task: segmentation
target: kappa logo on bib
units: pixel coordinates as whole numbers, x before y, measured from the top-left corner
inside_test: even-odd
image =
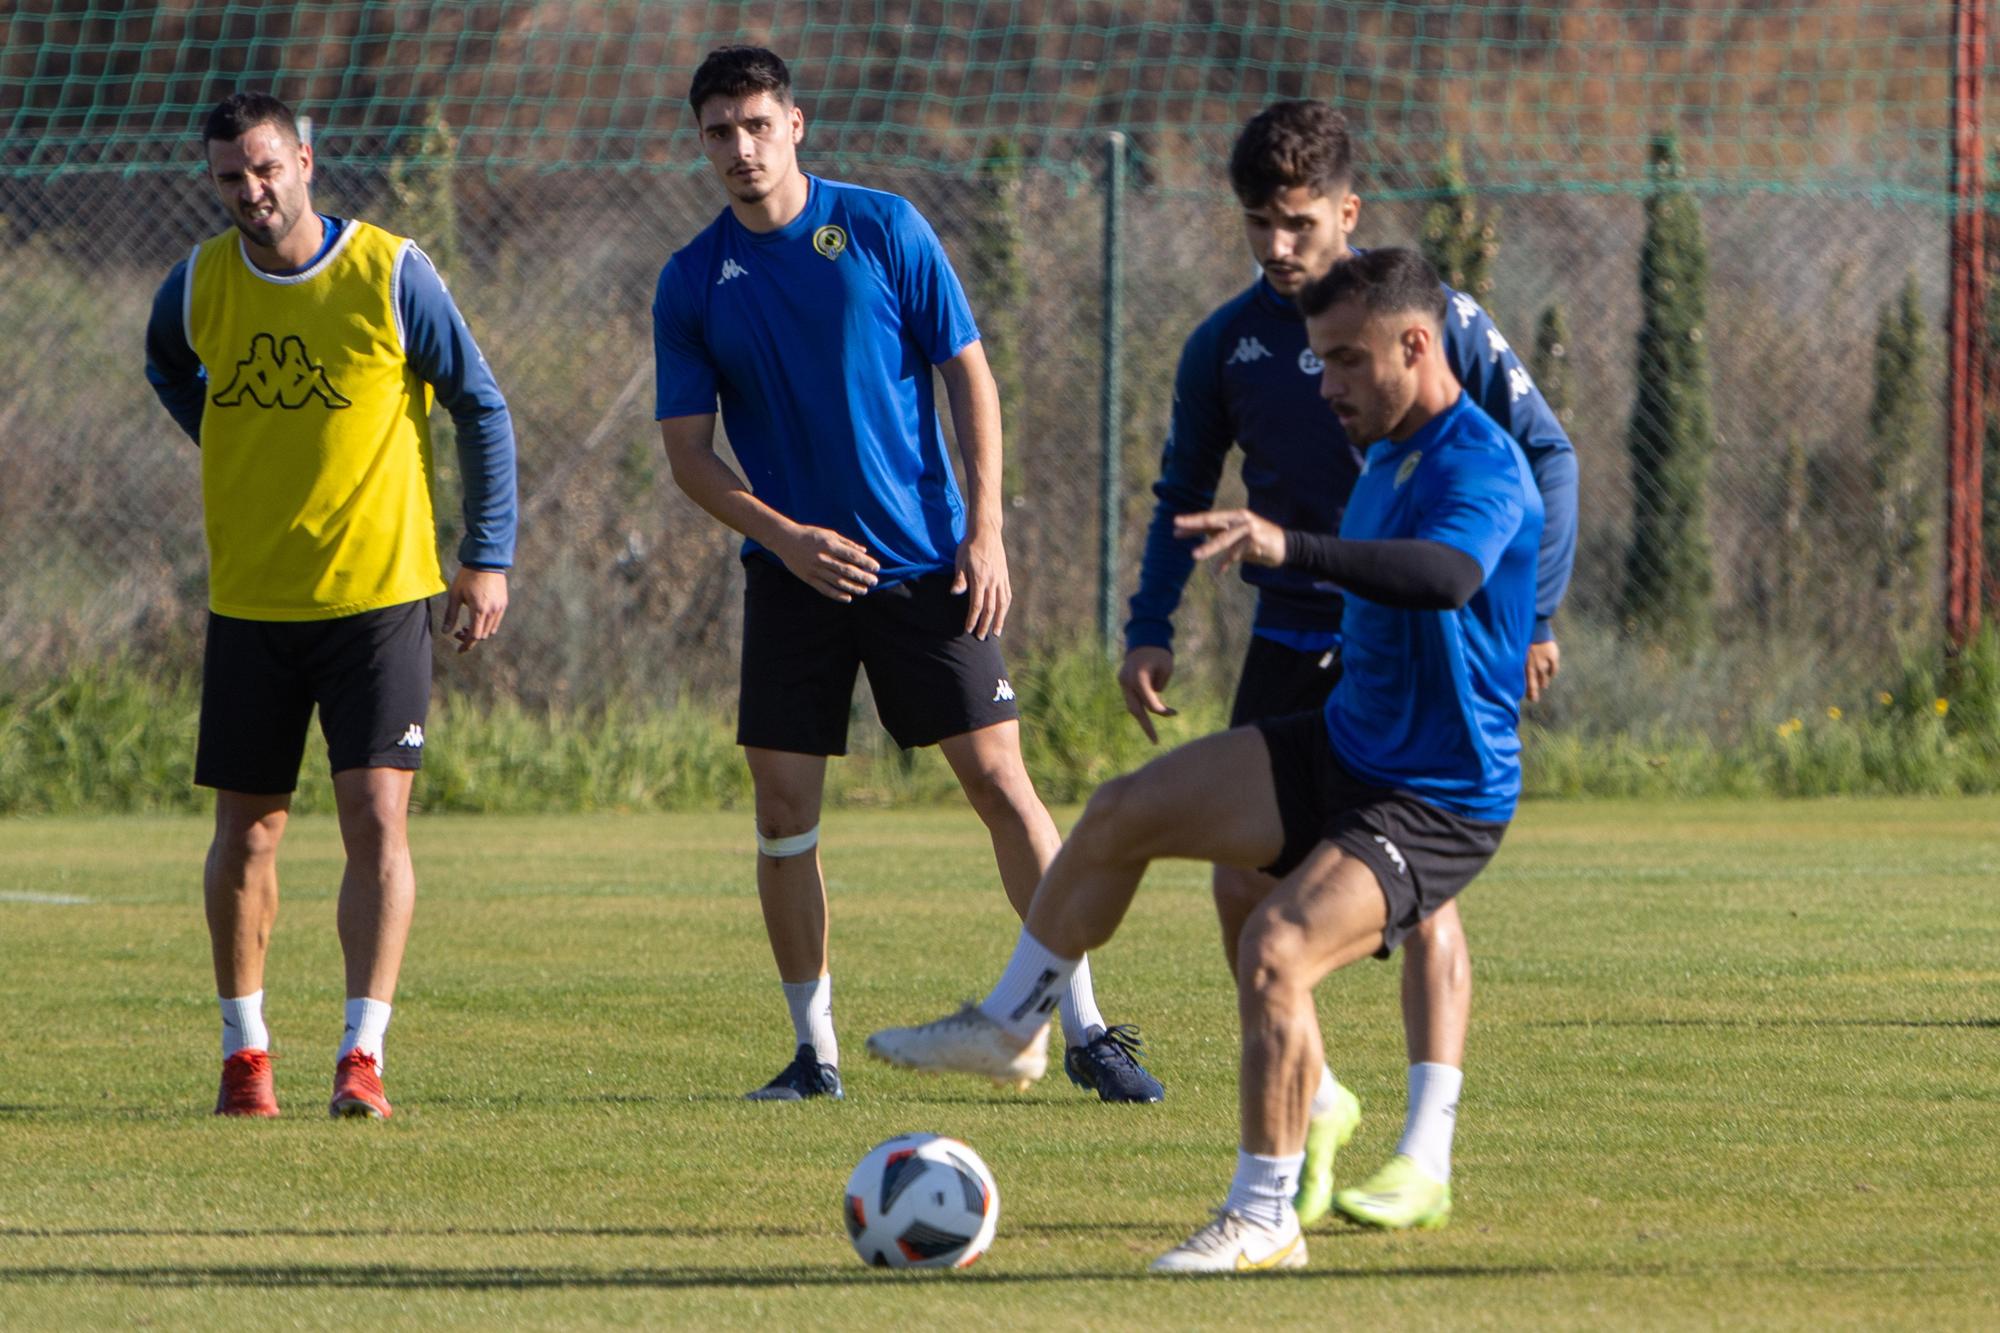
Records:
[[[331,409],[345,409],[353,404],[332,385],[323,365],[312,360],[302,339],[294,334],[283,339],[282,350],[272,333],[256,333],[247,356],[237,364],[231,382],[211,399],[215,406],[227,408],[241,406],[246,398],[258,407],[297,410],[316,399]]]
[[[843,229],[834,225],[820,227],[813,235],[812,242],[815,251],[829,260],[837,260],[847,247],[849,238]]]

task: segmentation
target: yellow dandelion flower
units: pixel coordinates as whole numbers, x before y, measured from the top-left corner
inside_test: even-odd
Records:
[[[1829,719],[1835,721],[1839,721],[1843,716],[1843,710],[1837,706],[1831,706],[1826,709],[1826,714]]]
[[[1894,697],[1890,692],[1882,691],[1877,694],[1876,699],[1879,705],[1886,707],[1894,704]]]
[[[1938,717],[1942,717],[1946,716],[1949,710],[1949,703],[1948,699],[1941,697],[1934,700],[1933,707],[1933,711]]]

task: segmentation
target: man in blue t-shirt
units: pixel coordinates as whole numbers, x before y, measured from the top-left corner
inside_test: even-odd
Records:
[[[1284,527],[1247,509],[1180,516],[1175,532],[1205,539],[1193,556],[1297,569],[1343,588],[1344,675],[1322,707],[1198,739],[1099,789],[1036,894],[1006,972],[983,1002],[925,1026],[876,1032],[869,1047],[891,1062],[1023,1084],[1043,1072],[1049,1015],[1076,960],[1112,937],[1150,861],[1173,856],[1265,870],[1277,883],[1242,926],[1237,977],[1242,1018],[1241,1139],[1230,1193],[1212,1220],[1153,1264],[1156,1272],[1242,1272],[1305,1265],[1307,1249],[1294,1203],[1306,1147],[1311,1092],[1323,1060],[1312,988],[1329,973],[1368,954],[1384,955],[1461,891],[1496,852],[1520,791],[1517,722],[1533,625],[1544,506],[1528,462],[1513,439],[1464,392],[1442,350],[1450,304],[1433,268],[1413,251],[1386,248],[1340,261],[1300,296],[1311,349],[1322,362],[1321,392],[1352,439],[1370,441],[1338,536]],[[1399,1155],[1393,1192],[1414,1226],[1435,1225],[1450,1209],[1448,1186]],[[1338,1205],[1357,1220],[1372,1220],[1369,1200],[1348,1199]]]
[[[1187,340],[1177,372],[1172,416],[1119,678],[1128,709],[1155,740],[1152,717],[1169,711],[1161,696],[1173,674],[1172,618],[1195,560],[1173,529],[1176,516],[1211,509],[1230,451],[1240,446],[1249,509],[1285,527],[1336,532],[1360,471],[1362,450],[1320,399],[1320,367],[1294,298],[1347,254],[1359,212],[1352,141],[1342,115],[1322,101],[1276,102],[1248,121],[1233,147],[1228,171],[1260,278],[1205,319]],[[1527,697],[1537,699],[1558,671],[1559,658],[1551,624],[1569,579],[1575,541],[1576,460],[1571,443],[1507,341],[1471,296],[1448,289],[1441,351],[1469,396],[1512,435],[1530,462],[1547,511],[1539,567],[1535,633],[1528,664]],[[1449,903],[1411,935],[1401,965],[1410,1093],[1399,1154],[1421,1159],[1433,1177],[1447,1180],[1470,1002],[1470,959],[1458,911]],[[1229,720],[1237,727],[1319,706],[1342,675],[1340,589],[1300,569],[1245,564],[1242,577],[1259,592],[1254,625]],[[1361,1112],[1355,1095],[1322,1070],[1297,1208],[1308,1227],[1332,1207],[1334,1155],[1353,1133]],[[1272,887],[1268,876],[1219,865],[1212,875],[1225,952],[1234,971],[1238,931]]]
[[[902,747],[938,745],[990,833],[1006,893],[1022,913],[1061,841],[1023,766],[1015,695],[998,644],[1012,598],[1002,537],[1000,404],[972,313],[934,231],[904,198],[805,175],[795,157],[805,126],[784,61],[764,48],[737,46],[714,51],[696,71],[689,97],[705,152],[729,196],[729,207],[663,267],[653,308],[658,420],[677,485],[708,512],[743,535],[746,582],[738,730],[755,786],[760,904],[797,1039],[794,1059],[751,1099],[785,1101],[842,1096],[827,963],[827,905],[817,845],[826,756],[843,753],[855,675],[865,667],[883,724]],[[1103,1022],[1084,967],[1060,1001],[1070,1078],[1108,1102],[1159,1102],[1163,1089],[1138,1062],[1136,1030]],[[933,368],[942,373],[971,498],[960,498],[933,397]],[[741,476],[714,452],[718,406]]]

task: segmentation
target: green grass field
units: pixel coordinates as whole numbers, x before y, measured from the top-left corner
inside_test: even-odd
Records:
[[[1234,1159],[1235,1018],[1198,866],[1158,867],[1097,972],[1109,1015],[1143,1025],[1170,1099],[1160,1108],[1100,1107],[1055,1077],[1023,1097],[889,1070],[860,1058],[871,1027],[931,1017],[990,982],[1015,933],[974,819],[961,811],[829,814],[825,842],[835,913],[835,979],[850,1094],[846,1104],[778,1107],[737,1100],[787,1057],[791,1040],[756,920],[747,816],[427,817],[417,823],[420,912],[387,1053],[393,1122],[330,1122],[323,1114],[342,997],[331,913],[338,844],[328,816],[295,821],[268,989],[282,1121],[215,1121],[216,1021],[197,886],[206,825],[195,818],[35,819],[0,827],[0,1326],[956,1326],[1200,1327],[1263,1321],[1476,1327],[1994,1325],[2000,1317],[2000,800],[1531,804],[1464,906],[1476,956],[1476,1010],[1448,1230],[1406,1237],[1320,1229],[1303,1273],[1175,1283],[1142,1272],[1219,1200]],[[912,1276],[865,1271],[848,1249],[837,1206],[846,1171],[869,1145],[904,1129],[957,1134],[982,1151],[1002,1187],[1000,1234],[990,1254],[967,1273]],[[1376,1166],[1399,1132],[1403,1065],[1392,967],[1364,963],[1320,990],[1329,1054],[1367,1112],[1341,1179]]]

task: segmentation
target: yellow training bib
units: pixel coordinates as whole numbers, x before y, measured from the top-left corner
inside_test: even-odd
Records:
[[[395,279],[410,242],[364,222],[349,220],[326,256],[301,274],[274,277],[253,267],[234,230],[199,245],[190,259],[184,317],[190,344],[206,370],[208,395],[201,426],[204,515],[210,563],[210,608],[218,614],[266,622],[329,619],[426,598],[445,587],[436,549],[428,411],[431,392],[407,363]]]

